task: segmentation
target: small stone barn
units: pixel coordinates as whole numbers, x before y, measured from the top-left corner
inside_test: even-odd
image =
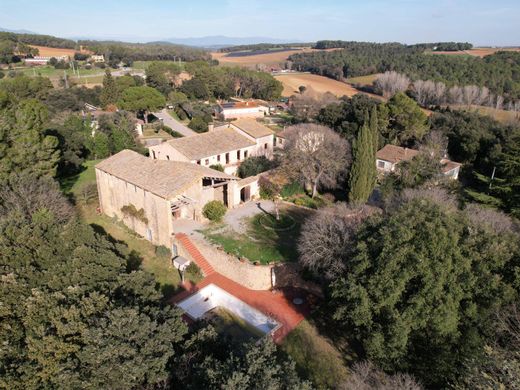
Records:
[[[181,218],[198,220],[202,219],[202,209],[207,202],[218,199],[230,208],[240,203],[240,189],[237,183],[238,178],[203,166],[186,162],[151,159],[129,150],[124,150],[96,165],[96,177],[101,211],[111,217],[118,217],[130,228],[153,243],[159,245],[171,246],[173,229],[177,219]]]

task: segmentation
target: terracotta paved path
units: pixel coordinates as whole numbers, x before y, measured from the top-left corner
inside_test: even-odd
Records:
[[[210,284],[214,284],[251,306],[280,323],[281,327],[277,329],[273,335],[273,340],[278,343],[303,320],[309,309],[306,304],[298,305],[294,305],[292,301],[295,297],[305,298],[305,291],[293,289],[286,289],[274,291],[257,291],[249,289],[216,272],[193,244],[187,236],[182,234],[175,235],[189,252],[194,261],[203,271],[206,276],[202,281],[195,285],[192,283],[186,283],[182,286],[186,289],[173,297],[170,302],[174,304],[179,302]]]

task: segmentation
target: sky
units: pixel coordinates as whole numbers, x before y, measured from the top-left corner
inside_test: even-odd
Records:
[[[223,35],[233,37],[266,37],[307,42],[323,39],[334,39],[383,42],[396,41],[404,43],[451,41],[466,41],[479,45],[520,45],[520,0],[351,0],[148,0],[144,1],[126,0],[0,0],[0,27],[11,29],[24,29],[39,33],[65,37],[87,37],[136,41],[148,41],[164,39]]]

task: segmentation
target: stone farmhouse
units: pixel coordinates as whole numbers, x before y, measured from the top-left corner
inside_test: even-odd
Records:
[[[219,200],[230,208],[239,204],[244,191],[251,185],[248,180],[240,181],[237,177],[189,162],[169,161],[148,158],[130,150],[124,150],[99,163],[95,167],[100,207],[102,212],[111,217],[115,217],[121,220],[130,228],[156,245],[164,245],[171,248],[174,230],[175,221],[181,218],[198,220],[202,219],[202,209],[208,201]]]
[[[234,174],[242,161],[251,156],[265,155],[270,158],[273,154],[274,142],[274,132],[270,129],[253,119],[244,118],[228,124],[215,127],[211,126],[208,132],[188,137],[178,138],[156,145],[149,147],[150,155],[152,159],[190,162],[196,164],[207,167],[219,164],[223,166],[226,173]]]
[[[388,144],[386,145],[376,153],[376,166],[378,170],[383,173],[391,172],[395,171],[396,166],[402,161],[411,160],[420,153],[420,151],[403,147]],[[441,169],[442,174],[454,180],[458,179],[461,164],[450,160],[446,158],[440,160],[442,168]]]

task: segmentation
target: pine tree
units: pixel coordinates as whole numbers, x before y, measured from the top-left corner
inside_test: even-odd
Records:
[[[373,131],[369,125],[370,120],[367,111],[364,123],[360,130],[356,139],[353,143],[353,164],[350,172],[349,185],[349,201],[356,203],[363,203],[367,201],[374,187],[376,178],[375,153],[376,151]]]
[[[100,96],[100,100],[104,108],[111,104],[115,104],[118,99],[118,89],[115,81],[111,74],[110,70],[107,69],[105,75],[103,79],[103,89]]]

